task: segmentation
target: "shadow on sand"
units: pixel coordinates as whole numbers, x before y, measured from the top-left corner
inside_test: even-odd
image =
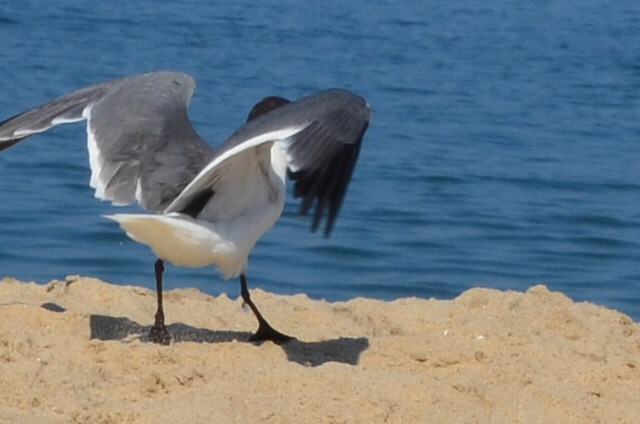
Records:
[[[289,360],[306,366],[318,366],[328,362],[336,362],[354,365],[358,363],[361,353],[369,347],[369,340],[364,337],[359,338],[345,338],[316,342],[306,342],[294,339],[280,345],[287,355]],[[148,336],[151,326],[143,326],[127,318],[101,315],[90,315],[91,338],[106,341],[111,340],[138,339],[145,343],[149,343]],[[174,323],[167,326],[168,331],[172,334],[172,343],[190,342],[207,343],[220,343],[234,341],[250,343],[248,339],[253,333],[237,331],[218,331],[202,328],[197,328],[181,323]]]

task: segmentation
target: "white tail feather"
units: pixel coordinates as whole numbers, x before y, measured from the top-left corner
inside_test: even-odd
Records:
[[[161,215],[139,214],[117,214],[104,217],[116,221],[129,237],[138,242],[148,245],[158,257],[179,266],[200,267],[214,264],[225,278],[234,278],[245,270],[249,252],[230,241],[226,240],[217,233],[213,225],[202,221],[197,221],[185,215],[179,214]]]

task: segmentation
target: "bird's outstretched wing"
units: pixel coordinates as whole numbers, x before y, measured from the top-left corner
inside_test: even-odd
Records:
[[[196,204],[201,205],[210,200],[216,191],[226,186],[225,180],[231,182],[226,176],[230,170],[238,170],[249,164],[249,158],[261,160],[268,156],[271,146],[277,142],[285,157],[287,173],[294,183],[294,196],[302,199],[300,214],[305,215],[313,208],[312,231],[318,230],[324,220],[324,235],[328,237],[334,225],[357,159],[363,137],[370,119],[370,108],[363,98],[344,90],[330,89],[290,102],[284,99],[258,103],[249,116],[249,121],[229,138],[215,156],[167,208],[163,213],[182,212]],[[275,159],[271,158],[271,166],[277,166]]]
[[[213,156],[215,152],[197,135],[188,118],[187,107],[195,87],[194,81],[189,75],[173,72],[156,72],[109,81],[83,88],[8,119],[0,123],[0,151],[14,145],[28,136],[45,131],[55,125],[80,121],[86,119],[91,176],[90,184],[95,190],[96,197],[121,205],[137,201],[143,208],[154,211],[161,211],[169,204]]]

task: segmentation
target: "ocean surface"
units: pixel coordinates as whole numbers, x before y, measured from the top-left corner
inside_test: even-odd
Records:
[[[172,1],[90,2],[75,0],[24,0],[0,3],[0,120],[83,86],[124,75],[167,69],[189,72],[199,84],[189,110],[199,134],[216,146],[241,124],[254,103],[269,94],[295,98],[329,87],[344,87],[363,95],[373,107],[373,117],[350,188],[331,239],[308,232],[310,221],[297,216],[297,202],[290,198],[280,221],[259,242],[250,258],[248,285],[279,293],[305,293],[314,298],[342,300],[360,296],[390,299],[409,296],[449,299],[474,286],[523,291],[540,282],[575,299],[612,307],[640,320],[640,4],[637,0],[597,1],[482,2],[388,1],[237,1],[219,4],[208,1]],[[56,127],[0,153],[0,274],[43,283],[72,274],[94,276],[116,283],[153,287],[153,255],[148,248],[129,240],[104,214],[141,210],[134,205],[120,209],[95,199],[90,188],[85,127],[82,123]],[[166,267],[166,288],[192,286],[213,294],[239,295],[238,281],[222,281],[213,267],[194,269]]]

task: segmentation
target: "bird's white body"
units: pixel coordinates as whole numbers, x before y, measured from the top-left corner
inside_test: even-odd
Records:
[[[232,170],[227,176],[233,178],[236,184],[232,191],[218,193],[214,196],[224,196],[225,211],[235,210],[234,205],[242,206],[242,210],[231,214],[221,214],[215,209],[205,207],[201,215],[197,220],[185,214],[172,212],[165,214],[121,214],[109,215],[105,217],[117,221],[130,238],[138,242],[148,245],[158,257],[178,266],[201,267],[213,264],[225,279],[236,277],[246,270],[249,255],[258,239],[273,226],[282,213],[285,196],[285,178],[287,162],[279,143],[271,143],[269,166],[249,166],[245,168]],[[251,149],[244,154],[254,154]]]

